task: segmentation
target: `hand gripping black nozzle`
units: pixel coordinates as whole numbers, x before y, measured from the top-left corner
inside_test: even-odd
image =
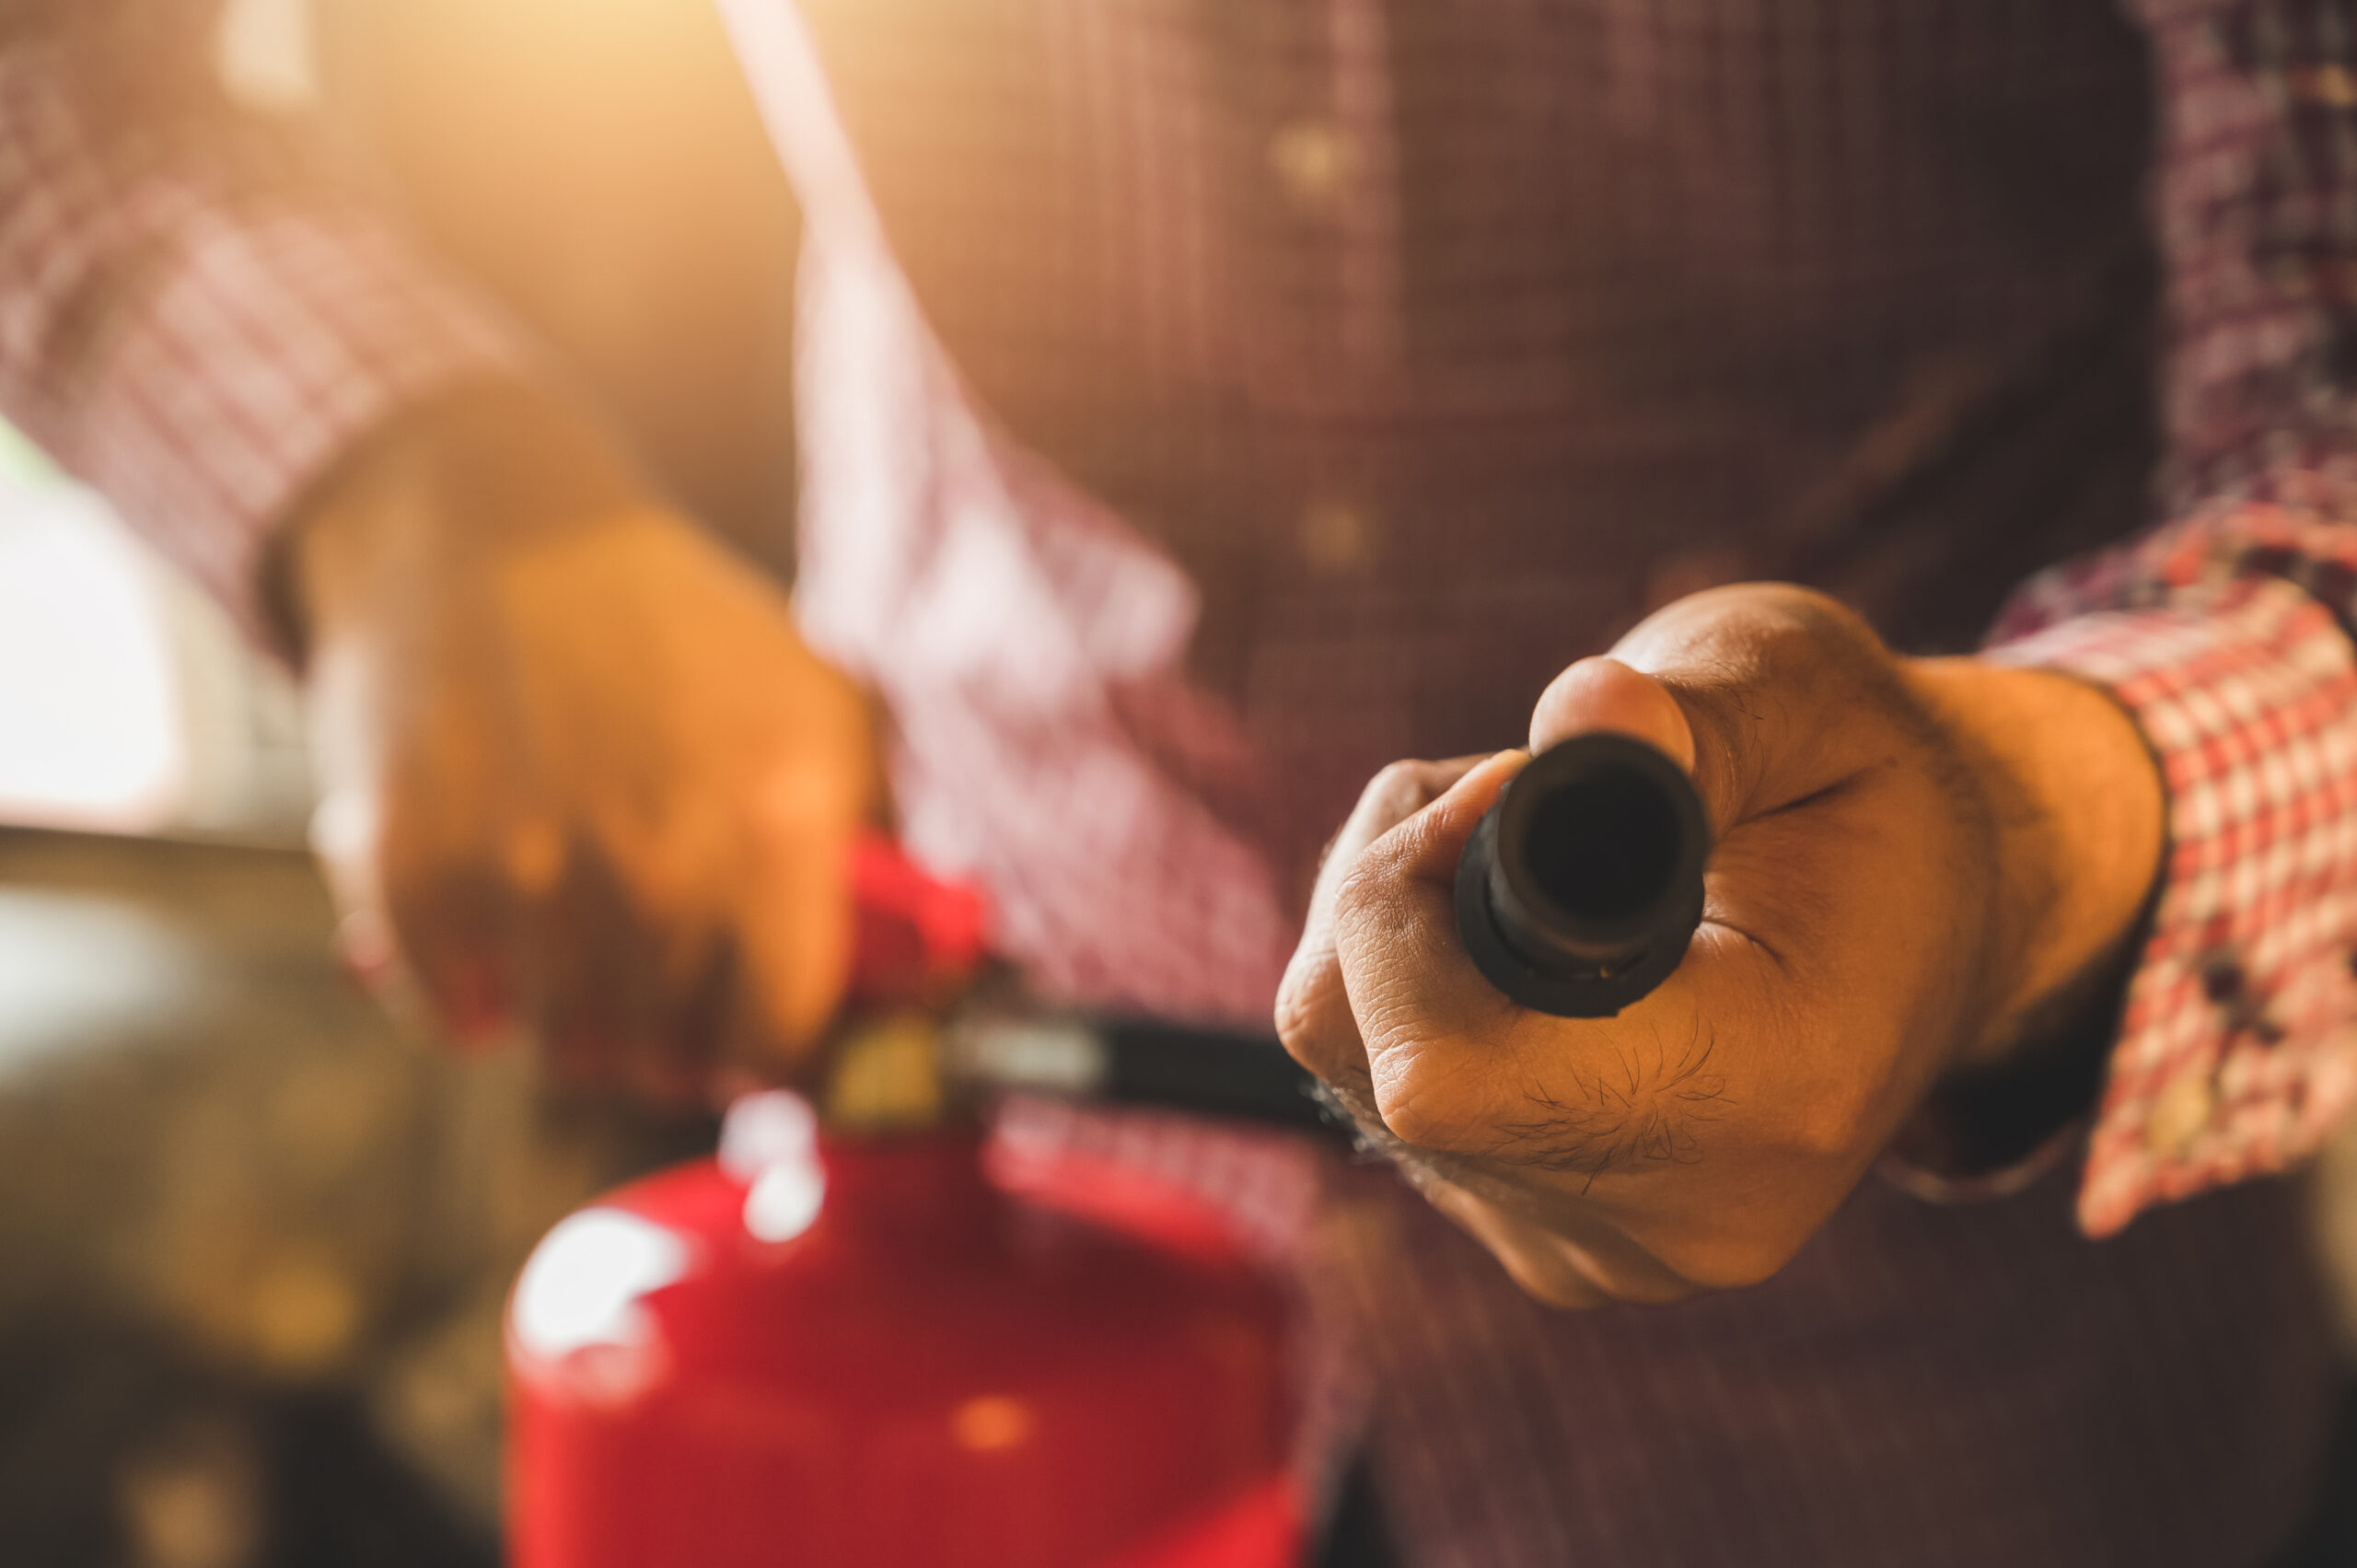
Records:
[[[1626,735],[1591,731],[1537,753],[1479,823],[1460,859],[1455,891],[1457,923],[1469,955],[1485,978],[1512,1000],[1527,1008],[1566,1017],[1608,1017],[1650,993],[1678,966],[1701,921],[1710,837],[1702,805],[1688,775],[1657,749]]]

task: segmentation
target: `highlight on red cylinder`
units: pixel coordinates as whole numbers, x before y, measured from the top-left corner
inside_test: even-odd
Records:
[[[859,953],[835,1065],[815,1101],[772,1089],[732,1107],[715,1154],[624,1187],[564,1219],[543,1240],[516,1283],[507,1316],[509,1549],[517,1568],[733,1568],[789,1562],[807,1568],[1288,1568],[1303,1560],[1306,1513],[1293,1467],[1300,1386],[1288,1298],[1215,1209],[1180,1187],[1066,1141],[993,1142],[979,1104],[942,1082],[939,1019],[983,966],[988,922],[979,894],[925,873],[886,839],[869,839],[853,860]]]

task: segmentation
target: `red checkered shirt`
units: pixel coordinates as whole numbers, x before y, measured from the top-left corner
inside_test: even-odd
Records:
[[[156,60],[208,59],[203,29],[167,24],[202,19],[203,9],[0,2],[0,412],[112,499],[126,517],[267,642],[276,633],[260,604],[261,558],[278,524],[334,460],[394,413],[465,378],[517,372],[528,357],[496,316],[420,259],[390,225],[320,180],[300,175],[261,128],[242,124],[203,93],[159,88]]]
[[[1764,373],[1666,318],[1614,260],[1550,257],[1531,231],[1558,215],[1420,192],[1401,170],[1457,154],[1454,172],[1506,186],[1485,158],[1539,150],[1432,125],[1438,151],[1409,142],[1374,0],[1283,7],[1245,47],[1297,56],[1268,105],[1216,73],[1238,48],[1186,5],[1117,22],[1035,2],[978,7],[944,37],[911,40],[905,16],[870,6],[808,6],[846,129],[809,108],[830,90],[814,78],[771,92],[774,131],[811,211],[805,266],[805,612],[814,636],[892,696],[901,724],[899,784],[920,849],[993,885],[1013,939],[1049,987],[1085,999],[1256,1022],[1264,1016],[1291,923],[1280,889],[1371,770],[1514,737],[1539,681],[1700,569],[1815,568],[1904,640],[1995,586],[1926,554],[1922,585],[1826,535],[1879,527],[1999,556],[2133,527],[2142,499],[2059,506],[2010,477],[1952,487],[2023,515],[2012,531],[1827,496],[1936,482],[2014,372],[1977,368],[1954,339],[2019,336],[2034,378],[2073,350],[2098,360],[2108,297],[2144,301],[2103,219],[2038,233],[1918,205],[1968,161],[1902,139],[1919,134],[1901,110],[1868,102],[1902,150],[1875,162],[1787,104],[1734,125],[1817,135],[1865,194],[1794,194],[1829,232],[1769,239],[1773,226],[1738,213],[1724,223],[1745,270],[1776,280],[1827,360],[1879,350],[1897,370],[1782,362]],[[2357,329],[2333,293],[2357,275],[2357,157],[2329,137],[2357,125],[2331,8],[2151,4],[2148,62],[2106,6],[1962,23],[1861,0],[1825,36],[1893,57],[1887,92],[1926,91],[1912,45],[1953,52],[1930,74],[1950,93],[2048,95],[2047,117],[1992,122],[1991,138],[2074,130],[2097,146],[2146,128],[2120,101],[2120,70],[2161,86],[2157,227],[2166,265],[2168,510],[2184,520],[2038,578],[2008,609],[1990,656],[2083,673],[2115,691],[2161,754],[2172,796],[2170,865],[2094,1132],[2080,1217],[2106,1236],[2141,1209],[2312,1151],[2357,1091],[2357,674],[2345,625],[2357,598],[2357,530],[2337,518],[2335,455],[2357,445],[2335,346]],[[1608,75],[1614,92],[1709,88],[1739,105],[1777,89],[1843,89],[1839,64],[1729,64],[1726,48],[1778,37],[1775,7],[1683,32],[1666,6],[1570,5],[1629,52]],[[1257,488],[1278,498],[1248,522],[1290,536],[1310,562],[1248,566],[1315,625],[1305,654],[1281,633],[1234,632],[1233,540],[1166,520],[1149,540],[1074,481],[1181,517]],[[1671,379],[1640,461],[1710,473],[1749,463],[1758,492],[1700,500],[1693,490],[1630,481],[1618,450],[1552,464],[1515,446],[1516,420],[1606,418]],[[1611,597],[1610,540],[1555,515],[1481,555],[1483,458],[1517,479],[1585,484],[1635,512],[1639,595]],[[1353,445],[1461,442],[1483,418],[1507,430],[1474,459],[1445,456],[1446,501],[1421,527],[1467,535],[1471,562],[1365,564],[1386,490],[1432,479]],[[1543,105],[1578,56],[1510,6],[1469,12],[1452,79]],[[1468,633],[1400,587],[1398,575],[1453,567],[1459,580],[1527,573],[1566,537],[1579,555],[1559,593],[1476,601]],[[2039,472],[2144,459],[2131,423],[2033,404],[2046,424],[2084,426],[2085,450],[2032,453]],[[1643,358],[1650,376],[1602,374],[1601,405],[1528,388],[1531,360]],[[1114,150],[1000,131],[1008,115],[981,95],[1027,87]],[[1230,454],[1240,441],[1200,406],[1212,392],[1260,404],[1307,452]],[[2145,162],[2039,179],[2139,225],[2133,173]],[[1898,412],[1871,406],[1836,427],[1775,424],[1771,405],[1889,388]],[[1265,132],[1283,205],[1237,191],[1218,134]],[[1404,229],[1411,196],[1460,221],[1474,264],[1430,260]],[[1655,219],[1663,202],[1603,191],[1592,161],[1550,170],[1599,207],[1599,222]],[[1430,679],[1482,730],[1410,711],[1368,684]],[[1708,421],[1758,427],[1818,459],[1795,477],[1759,459]],[[1687,383],[1729,361],[1767,389],[1748,401]],[[1243,724],[1173,688],[1202,616],[1193,672]],[[1162,425],[1164,452],[1121,450],[1115,422]],[[1533,280],[1596,285],[1593,322]],[[1282,781],[1219,789],[1255,749]],[[726,6],[751,41],[774,23],[763,3]],[[1891,320],[1936,300],[1956,315],[1943,331]],[[985,62],[1029,44],[1049,61],[1028,74]],[[1754,160],[1797,180],[1809,160],[1783,148]],[[2043,27],[2045,74],[2007,52]],[[1738,510],[1735,550],[1701,516]],[[1069,405],[1086,396],[1117,412],[1096,420]]]
[[[1939,1209],[1873,1182],[1771,1286],[1670,1310],[1549,1319],[1433,1219],[1336,1171],[1301,1228],[1324,1318],[1366,1345],[1406,1533],[1429,1562],[1941,1562],[2227,1561],[2282,1533],[2304,1496],[2322,1343],[2280,1184],[2249,1180],[2309,1153],[2346,1107],[2357,1062],[2357,695],[2351,343],[2357,327],[2357,18],[2341,4],[2139,0],[2132,29],[2097,2],[1466,0],[1465,5],[807,1],[817,56],[776,0],[726,6],[806,208],[803,614],[813,638],[888,697],[910,838],[934,862],[987,883],[1041,989],[1083,1001],[1260,1023],[1289,939],[1299,870],[1360,778],[1385,759],[1511,741],[1543,677],[1662,598],[1737,574],[1821,580],[1925,646],[1989,618],[1995,583],[2148,525],[2147,321],[2164,319],[2167,498],[2157,530],[2054,569],[2014,597],[1990,656],[2078,671],[2119,693],[2161,756],[2171,793],[2168,867],[2074,1198],[2081,1230],[2107,1237],[2154,1203],[2242,1181],[2087,1248],[2062,1220],[2074,1197],[2051,1178],[2003,1202]],[[67,8],[0,48],[0,404],[233,603],[250,605],[258,552],[324,463],[401,405],[518,359],[500,327],[365,215],[235,155],[238,137],[132,135]],[[2129,1457],[2059,1497],[2050,1478],[2096,1449]]]

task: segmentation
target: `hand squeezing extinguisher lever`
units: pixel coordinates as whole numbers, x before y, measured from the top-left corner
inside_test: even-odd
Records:
[[[1456,884],[1456,916],[1468,953],[1490,983],[1524,1007],[1566,1017],[1608,1017],[1653,991],[1678,967],[1701,920],[1710,835],[1701,803],[1688,775],[1655,748],[1626,736],[1598,731],[1572,738],[1538,754],[1512,781],[1478,826],[1461,856]]]

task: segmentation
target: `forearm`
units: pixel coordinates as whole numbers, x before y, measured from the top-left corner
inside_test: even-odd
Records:
[[[172,55],[176,34],[108,24],[114,6],[62,11],[47,30],[0,29],[0,411],[108,495],[129,521],[235,610],[261,640],[279,641],[261,599],[262,565],[277,529],[354,446],[408,409],[470,380],[522,375],[528,354],[493,312],[409,250],[387,225],[266,150],[268,138],[227,111],[178,96],[188,63]]]
[[[656,509],[652,491],[613,430],[582,406],[532,383],[494,381],[465,387],[404,412],[359,444],[287,522],[273,575],[297,650],[307,650],[317,632],[400,613],[410,600],[446,598],[501,554],[602,520]]]
[[[2123,942],[2027,1015],[2016,1045],[1989,1068],[1952,1075],[1933,1106],[1946,1121],[1899,1151],[1919,1164],[1960,1127],[2058,1086],[2090,1123],[2079,1217],[2093,1235],[2114,1232],[2148,1205],[2284,1167],[2317,1146],[2351,1097],[2357,931],[2357,666],[2346,631],[2357,621],[2357,421],[2341,308],[2356,255],[2336,217],[2357,187],[2357,168],[2315,149],[2344,138],[2356,117],[2338,62],[2351,6],[2335,3],[2286,9],[2247,0],[2131,0],[2151,38],[2158,121],[2154,186],[2157,238],[2166,267],[2165,419],[2169,444],[2161,528],[2122,548],[2062,565],[2024,587],[2001,619],[1981,662],[2083,681],[2107,693],[2152,754],[2165,799],[2165,852]],[[2078,760],[2089,779],[2074,835],[2111,831],[2104,811],[2122,803],[2100,760]]]
[[[285,538],[284,577],[304,615],[311,741],[323,802],[313,830],[361,967],[385,972],[398,957],[455,1031],[478,1038],[515,1022],[537,1029],[561,1071],[671,1099],[701,1096],[720,1057],[777,1066],[809,1041],[833,1007],[848,956],[842,865],[871,796],[872,761],[863,697],[804,647],[774,585],[651,493],[606,427],[571,402],[514,384],[437,400],[365,442],[319,490]]]
[[[2133,966],[2163,859],[2166,804],[2158,764],[2131,715],[2103,689],[2066,675],[1975,659],[1913,660],[1909,672],[1919,697],[1956,746],[1991,821],[2002,878],[1987,1019],[1977,1037],[1950,1064],[1893,1147],[1907,1168],[1955,1183],[2014,1170],[2095,1106],[2115,1036],[2122,988]]]
[[[2071,1024],[2092,976],[2110,971],[2139,926],[2162,862],[2165,803],[2158,765],[2131,715],[2099,687],[2056,672],[1960,658],[1912,661],[1908,671],[1920,701],[1955,743],[1990,815],[2001,876],[1989,1021],[1954,1066],[1966,1072],[1999,1066]]]

